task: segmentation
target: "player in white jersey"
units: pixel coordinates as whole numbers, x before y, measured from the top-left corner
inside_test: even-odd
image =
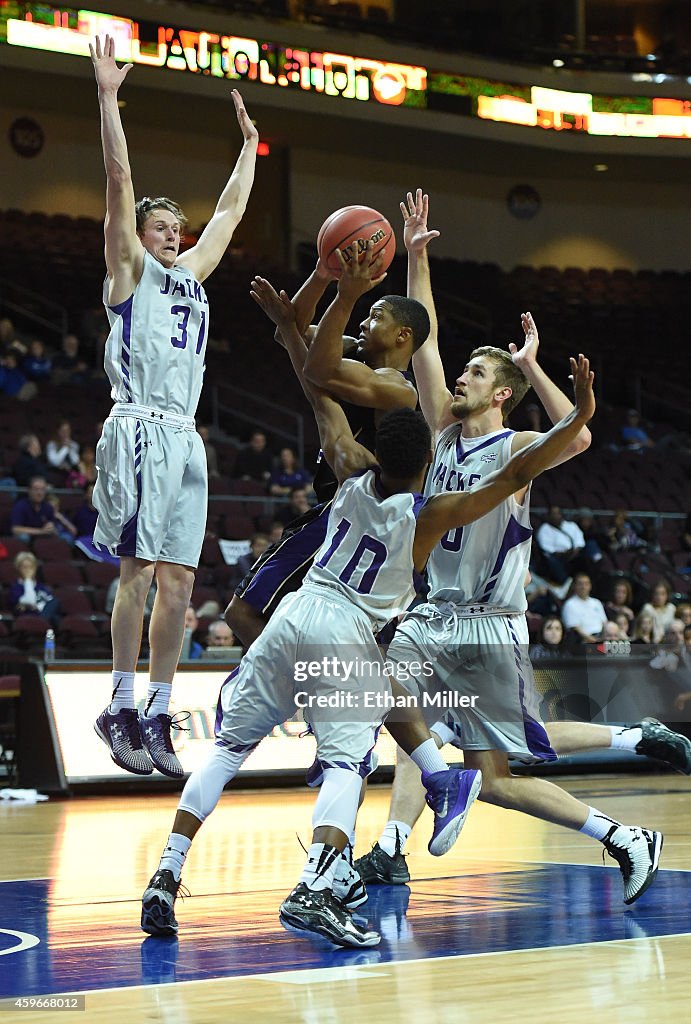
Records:
[[[441,495],[426,501],[418,493],[430,455],[430,431],[420,414],[408,409],[395,410],[383,418],[376,432],[377,469],[371,453],[354,440],[343,410],[333,399],[304,385],[304,342],[293,321],[293,332],[281,327],[295,369],[315,407],[322,446],[341,486],[332,510],[327,536],[299,592],[286,596],[239,666],[223,685],[217,719],[216,748],[205,766],[187,781],[161,862],[142,898],[142,928],[151,934],[176,934],[174,908],[182,867],[192,840],[247,756],[271,729],[292,715],[299,703],[314,731],[323,780],[313,817],[312,843],[300,882],[281,906],[280,917],[285,925],[324,936],[339,945],[368,946],[379,942],[379,934],[359,927],[348,914],[352,894],[341,885],[336,896],[336,874],[355,822],[362,780],[369,772],[377,729],[388,710],[389,683],[373,634],[390,616],[399,614],[413,597],[412,569],[422,570],[436,541],[451,527],[474,520],[537,474],[577,433],[593,412],[592,374],[584,357],[575,365],[577,406],[549,433],[470,493]],[[420,770],[436,818],[429,852],[442,854],[455,839],[482,781],[480,772],[455,773],[448,769],[431,737],[415,746],[411,729],[410,754]],[[330,710],[319,714],[319,701],[331,701]]]
[[[112,615],[113,691],[111,702],[96,721],[96,731],[109,748],[113,762],[131,772],[148,776],[154,768],[175,779],[184,774],[171,742],[170,691],[181,648],[185,618],[205,530],[207,497],[206,460],[194,419],[202,385],[208,326],[208,303],[202,283],[218,265],[245,210],[253,181],[258,135],[236,90],[231,93],[244,142],[234,169],[197,244],[180,255],[179,246],[186,221],[178,204],[165,197],[135,201],[126,142],[118,105],[118,91],[132,65],[116,66],[114,38],[107,36],[90,47],[98,89],[106,180],[105,254],[107,273],[103,295],[111,329],[106,345],[105,368],[112,386],[113,406],[97,448],[98,475],[93,500],[99,514],[93,540],[120,557],[120,582]],[[141,644],[144,605],[154,575],[158,586],[149,628],[150,682],[144,714],[139,718],[134,703],[134,675]]]
[[[614,745],[633,749],[654,731],[670,748],[679,738],[658,724],[616,730],[577,721],[542,725],[527,649],[524,582],[530,555],[529,489],[520,489],[485,517],[460,530],[449,531],[432,553],[428,564],[429,602],[415,608],[400,625],[388,652],[389,661],[404,664],[427,658],[435,663],[435,675],[417,680],[433,692],[453,691],[461,696],[481,695],[475,706],[456,707],[446,721],[431,726],[442,744],[451,740],[465,750],[465,765],[483,770],[481,799],[569,827],[601,841],[621,867],[627,904],[648,888],[656,873],[662,841],[660,833],[623,825],[581,802],[544,779],[512,776],[508,764],[509,755],[528,763],[556,759],[553,744],[561,752]],[[426,494],[474,490],[490,472],[539,436],[533,432],[514,433],[504,427],[504,418],[532,385],[553,422],[565,413],[569,400],[548,378],[537,362],[538,336],[531,314],[523,314],[524,346],[509,345],[509,353],[489,346],[473,351],[452,395],[447,389],[438,347],[437,324],[430,282],[427,244],[440,233],[427,228],[428,198],[419,190],[400,205],[405,220],[404,237],[409,256],[408,294],[426,304],[432,326],[429,339],[413,360],[421,407],[437,439],[434,462],[427,479]],[[416,774],[403,755],[399,758],[388,824],[374,849],[355,863],[365,882],[402,883],[410,878],[400,851],[421,811]],[[556,466],[584,450],[591,441],[587,428],[551,463]]]

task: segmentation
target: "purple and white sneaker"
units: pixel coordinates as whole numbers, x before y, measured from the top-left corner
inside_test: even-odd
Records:
[[[422,772],[422,781],[426,791],[426,801],[434,813],[434,825],[432,837],[428,845],[429,852],[435,856],[441,856],[449,851],[460,834],[470,807],[479,794],[482,783],[482,772],[477,770],[446,769],[448,770],[431,773]]]
[[[138,775],[152,775],[153,768],[142,742],[137,711],[133,709],[122,709],[116,713],[111,713],[107,707],[98,717],[94,725],[97,734],[109,748],[113,762],[121,768]]]
[[[175,753],[171,737],[171,728],[179,730],[183,728],[179,723],[178,716],[172,717],[164,712],[154,716],[140,716],[140,729],[143,744],[150,757],[154,767],[165,776],[176,779],[184,778],[184,771],[180,762]],[[180,720],[185,720],[182,716],[187,714],[183,712]]]

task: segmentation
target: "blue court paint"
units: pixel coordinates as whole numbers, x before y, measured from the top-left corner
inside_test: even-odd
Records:
[[[631,909],[623,906],[621,876],[616,868],[554,864],[521,869],[415,881],[409,886],[372,886],[363,916],[383,934],[380,947],[364,950],[337,950],[326,942],[286,932],[277,921],[277,908],[285,892],[265,892],[196,896],[177,903],[180,939],[147,938],[138,930],[140,903],[133,901],[69,904],[52,901],[50,880],[0,883],[0,997],[68,992],[340,966],[550,947],[687,933],[691,916],[691,892],[688,872],[660,871],[652,888]],[[33,948],[1,955],[18,941],[1,929],[29,932],[41,940]]]

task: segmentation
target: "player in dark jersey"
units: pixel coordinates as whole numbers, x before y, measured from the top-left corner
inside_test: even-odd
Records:
[[[305,377],[341,401],[355,439],[371,451],[379,418],[391,409],[417,406],[417,393],[408,368],[413,354],[427,338],[430,322],[422,304],[402,296],[388,295],[374,302],[362,323],[358,340],[343,336],[356,301],[383,280],[379,260],[344,263],[337,294],[317,327],[309,326],[309,320],[329,281],[319,266],[293,299],[300,331],[305,339]],[[336,479],[325,460],[320,460],[313,484],[320,504],[289,525],[278,542],[267,549],[238,586],[224,616],[246,649],[256,639],[282,598],[299,587],[326,535],[329,506],[336,489]],[[280,342],[280,304],[271,286],[261,278],[254,278],[252,296],[277,326],[276,337]],[[356,357],[344,357],[344,344]]]

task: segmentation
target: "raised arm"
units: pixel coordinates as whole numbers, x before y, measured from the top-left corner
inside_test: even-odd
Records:
[[[509,347],[514,363],[521,369],[543,405],[552,423],[556,423],[572,408],[568,398],[547,375],[537,362],[537,355],[539,347],[539,338],[536,326],[531,313],[526,311],[521,317],[524,334],[524,344],[520,350],[512,342]],[[591,442],[591,433],[584,424],[579,433],[563,451],[558,454],[551,465],[555,466],[567,461],[587,449]],[[539,434],[530,431],[517,433],[513,438],[512,451],[517,451],[534,440]]]
[[[447,531],[474,521],[489,512],[501,502],[526,486],[539,474],[550,467],[564,450],[572,444],[595,411],[593,384],[594,377],[586,357],[579,355],[578,361],[571,359],[570,363],[574,382],[575,406],[547,433],[537,435],[531,443],[521,449],[499,470],[489,475],[467,492],[434,496],[427,502],[418,519],[414,549],[415,567],[422,570],[431,550]]]
[[[417,393],[398,371],[389,368],[373,369],[360,361],[343,358],[343,338],[347,324],[357,300],[382,281],[385,275],[381,274],[381,256],[372,257],[373,243],[368,241],[361,260],[353,259],[347,265],[340,252],[338,254],[343,268],[336,297],[327,310],[319,324],[307,354],[304,369],[305,376],[313,384],[329,392],[340,400],[367,407],[384,410],[406,407],[414,408],[417,403]]]
[[[110,283],[108,301],[115,305],[130,297],[142,273],[144,250],[136,232],[135,201],[127,145],[118,105],[118,91],[133,65],[128,63],[119,69],[114,59],[115,46],[113,37],[106,35],[102,45],[99,36],[89,47],[97,84],[101,124],[102,147],[106,174],[106,213],[104,226],[106,267]]]
[[[199,281],[205,280],[214,270],[222,258],[245,211],[254,179],[257,147],[259,139],[257,130],[247,114],[240,92],[233,88],[231,95],[244,142],[232,173],[218,201],[213,216],[202,233],[196,245],[179,256],[177,262],[189,267]]]
[[[421,409],[433,433],[437,433],[455,419],[449,412],[453,397],[447,387],[438,344],[438,324],[432,291],[427,247],[430,241],[439,236],[439,232],[427,228],[429,198],[418,188],[414,198],[410,191],[407,195],[407,202],[400,205],[404,221],[404,241],[408,254],[408,278],[407,291],[408,297],[416,299],[424,305],[430,318],[430,333],[426,341],[413,356],[413,365]]]
[[[376,465],[376,461],[368,450],[355,441],[343,409],[329,394],[309,382],[304,375],[305,356],[307,351],[304,340],[298,328],[295,307],[284,290],[278,294],[268,280],[257,276],[251,282],[251,296],[276,326],[290,357],[296,375],[313,409],[319,432],[321,447],[340,484],[347,477],[360,470]]]

